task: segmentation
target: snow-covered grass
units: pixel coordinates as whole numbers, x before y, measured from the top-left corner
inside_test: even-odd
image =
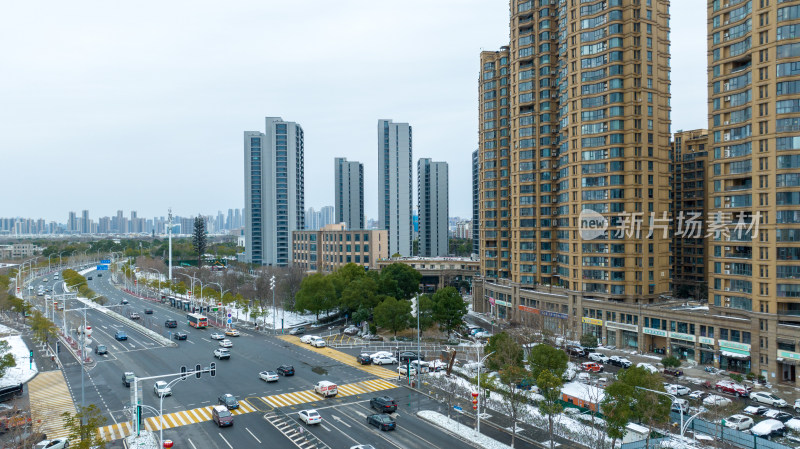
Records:
[[[0,335],[7,335],[19,333],[16,330],[4,325],[0,324]]]
[[[509,449],[512,447],[495,440],[481,433],[479,433],[472,428],[459,423],[445,416],[433,411],[425,410],[417,412],[418,416],[444,429],[469,441],[476,443],[480,447],[488,449]]]
[[[30,358],[30,352],[27,346],[20,336],[5,337],[0,339],[8,342],[10,349],[10,353],[14,355],[17,366],[7,369],[6,373],[0,380],[0,387],[25,383],[34,377],[38,372],[35,362],[31,363]]]

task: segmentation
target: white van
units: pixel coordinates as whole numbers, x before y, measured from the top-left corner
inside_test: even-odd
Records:
[[[320,381],[314,386],[314,391],[324,397],[330,397],[334,396],[338,394],[338,387],[336,384],[329,381]]]
[[[317,338],[312,339],[310,343],[312,347],[316,347],[318,348],[327,346],[326,345],[326,341],[320,337],[315,337]]]

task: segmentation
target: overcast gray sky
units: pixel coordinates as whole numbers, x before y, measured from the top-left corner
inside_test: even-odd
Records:
[[[117,2],[73,0],[68,2],[6,2],[0,9],[0,177],[4,191],[0,203],[0,217],[21,216],[66,222],[68,211],[90,210],[91,219],[133,209],[144,217],[163,216],[170,205],[176,214],[185,216],[243,206],[243,130],[263,130],[265,115],[301,123],[305,131],[306,206],[333,205],[333,159],[338,156],[365,163],[365,215],[377,217],[377,119],[388,118],[411,123],[414,128],[414,167],[421,156],[450,163],[450,216],[471,217],[471,153],[477,146],[479,51],[496,49],[508,42],[508,0],[303,1],[243,0],[233,2],[203,1],[161,1]],[[705,4],[693,0],[672,0],[672,130],[707,127]]]

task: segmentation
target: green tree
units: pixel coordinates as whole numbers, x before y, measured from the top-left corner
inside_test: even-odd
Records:
[[[362,266],[352,263],[347,263],[329,276],[331,276],[331,280],[336,290],[337,297],[340,298],[349,285],[366,277],[366,272]],[[373,295],[375,293],[373,289]]]
[[[435,292],[432,298],[434,303],[433,318],[439,325],[440,330],[447,333],[448,337],[456,329],[463,324],[463,318],[467,311],[467,306],[460,294],[454,287],[446,287]]]
[[[42,343],[49,344],[50,340],[57,336],[58,328],[46,317],[38,310],[34,310],[31,318],[30,325],[35,338]]]
[[[681,366],[681,361],[677,357],[671,356],[666,357],[662,358],[661,363],[665,368],[672,368],[670,367],[676,368]]]
[[[595,349],[598,345],[598,341],[597,337],[591,334],[585,334],[581,336],[580,341],[581,346],[590,349]]]
[[[563,350],[558,349],[546,344],[536,344],[530,351],[528,359],[533,378],[538,379],[542,371],[548,371],[562,379],[567,368],[568,356]]]
[[[650,372],[640,367],[634,367],[618,372],[618,379],[607,387],[602,407],[605,414],[609,414],[616,425],[624,419],[628,421],[638,421],[648,427],[651,431],[668,423],[671,404],[671,398],[653,391],[664,392],[661,374]],[[617,435],[624,434],[624,429],[618,429]],[[649,433],[647,439],[649,444]]]
[[[411,320],[411,305],[409,301],[403,300],[398,300],[392,297],[386,297],[374,310],[375,324],[382,328],[392,331],[396,337],[398,331],[408,328]]]
[[[378,304],[377,285],[372,278],[366,276],[362,276],[351,281],[346,285],[341,293],[340,300],[340,307],[345,310],[350,311],[355,311],[363,307],[370,309],[374,308]],[[337,281],[333,281],[335,286]]]
[[[400,263],[394,263],[381,270],[381,277],[390,279],[396,282],[396,291],[392,292],[387,291],[383,293],[396,298],[408,300],[416,295],[419,291],[419,285],[423,276],[417,270],[406,264]]]
[[[419,314],[420,312],[419,321],[420,327],[423,331],[431,327],[435,321],[434,314],[435,303],[431,296],[432,295],[425,294],[418,296],[419,304]]]
[[[487,370],[495,371],[504,370],[511,366],[521,367],[523,364],[524,353],[521,345],[514,341],[509,334],[505,332],[501,332],[490,337],[484,349],[485,354],[491,354],[486,361]]]
[[[195,218],[194,222],[192,238],[192,245],[198,257],[198,267],[202,267],[203,265],[204,254],[206,253],[207,243],[207,236],[205,226],[205,219],[199,215]]]
[[[65,421],[64,426],[68,433],[68,438],[70,442],[70,448],[79,449],[105,449],[106,445],[106,441],[98,434],[98,429],[106,423],[107,419],[96,405],[92,404],[86,407],[78,406],[78,411],[73,414],[65,411],[62,415]]]
[[[536,384],[543,399],[539,401],[539,411],[548,417],[548,429],[550,444],[550,448],[554,449],[554,417],[563,411],[563,406],[559,401],[561,397],[561,388],[564,382],[563,377],[549,370],[543,369],[536,378]]]
[[[0,379],[4,376],[8,368],[15,367],[16,363],[15,359],[12,353],[8,352],[11,350],[10,346],[8,342],[4,340],[0,340]]]
[[[305,312],[314,313],[318,319],[321,312],[334,308],[336,297],[335,289],[329,277],[321,273],[316,273],[310,275],[303,279],[299,290],[296,295],[295,309],[301,312]]]

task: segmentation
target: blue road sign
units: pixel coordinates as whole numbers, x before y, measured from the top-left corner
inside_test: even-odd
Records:
[[[96,270],[99,271],[108,271],[109,267],[108,265],[97,265]]]
[[[230,318],[227,319],[227,324],[231,324],[232,323],[232,319]]]
[[[453,409],[458,412],[459,412],[463,411],[462,407],[461,407],[457,405],[455,405],[454,407],[453,405]]]
[[[101,264],[110,264],[110,260],[106,259],[100,261]]]

